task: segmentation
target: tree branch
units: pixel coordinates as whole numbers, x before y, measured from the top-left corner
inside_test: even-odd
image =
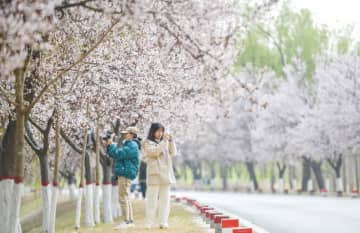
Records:
[[[34,137],[32,132],[28,120],[25,124],[25,131],[26,131],[25,135],[25,139],[32,149],[39,155],[43,148],[40,146],[39,146]]]
[[[72,141],[66,134],[64,131],[64,130],[61,129],[60,132],[61,135],[64,140],[70,145],[72,149],[76,151],[76,152],[80,154],[82,153],[82,149],[81,149],[76,145]]]
[[[46,92],[50,86],[51,86],[57,82],[63,75],[69,71],[74,67],[79,64],[93,52],[102,42],[106,37],[119,22],[120,22],[121,18],[116,20],[110,25],[110,26],[100,37],[100,38],[86,53],[82,54],[78,60],[64,69],[52,80],[45,85],[40,92],[26,109],[27,112],[29,113],[34,106],[41,98]],[[122,26],[122,28],[126,26],[126,24]]]

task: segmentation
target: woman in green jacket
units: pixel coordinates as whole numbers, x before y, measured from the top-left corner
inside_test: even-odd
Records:
[[[120,147],[113,143],[111,139],[106,140],[107,148],[107,152],[114,160],[114,175],[118,177],[119,191],[119,199],[123,218],[123,222],[119,224],[116,228],[118,229],[122,229],[134,226],[133,219],[133,212],[131,203],[129,198],[130,188],[131,181],[135,179],[138,173],[140,160],[140,144],[137,140],[137,136],[138,132],[137,128],[133,127],[128,127],[126,130],[121,132],[124,136],[125,140],[122,146]]]

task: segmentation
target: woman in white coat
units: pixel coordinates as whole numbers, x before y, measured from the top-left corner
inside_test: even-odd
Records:
[[[168,228],[168,219],[170,211],[170,186],[176,182],[173,169],[172,158],[176,153],[176,147],[172,135],[168,134],[164,135],[165,129],[160,123],[152,123],[148,136],[143,145],[143,153],[146,159],[147,165],[147,187],[146,210],[146,223],[145,227],[149,229],[153,226],[157,208],[159,208],[160,222],[160,228]]]

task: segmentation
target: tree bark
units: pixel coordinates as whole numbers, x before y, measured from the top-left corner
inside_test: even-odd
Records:
[[[286,170],[286,165],[284,164],[281,165],[280,162],[275,163],[277,164],[279,175],[279,192],[282,193],[284,192],[284,182],[283,178]]]
[[[255,191],[257,191],[259,189],[258,184],[257,178],[255,172],[254,166],[254,162],[252,161],[248,161],[245,163],[251,180],[253,182]]]
[[[56,112],[55,133],[55,154],[54,165],[53,184],[53,188],[51,202],[50,214],[49,229],[49,233],[55,233],[56,213],[57,202],[58,192],[58,171],[60,152],[61,148],[60,147],[60,111],[59,107],[57,107]]]
[[[222,189],[223,191],[228,190],[228,178],[229,174],[228,173],[229,167],[227,163],[228,162],[222,162],[221,169],[222,185]]]
[[[311,160],[310,164],[313,171],[315,175],[316,180],[318,185],[318,187],[320,191],[324,189],[325,188],[323,174],[322,176],[321,164],[322,166],[322,161],[317,161]]]
[[[1,147],[2,147],[1,153],[0,168],[0,180],[6,177],[14,177],[15,175],[15,160],[16,146],[15,142],[16,134],[16,121],[9,119],[9,122],[6,128],[3,138]]]
[[[358,192],[359,190],[359,164],[358,155],[355,155],[354,159],[355,165],[355,179],[356,185],[355,185]]]
[[[85,158],[87,153],[86,152],[88,137],[88,131],[87,127],[84,128],[83,150],[81,151],[80,178],[80,182],[79,193],[76,208],[75,224],[75,228],[78,229],[80,228],[81,210],[82,199],[84,184],[84,172]],[[68,140],[65,136],[64,134],[63,137],[67,140]]]
[[[311,176],[311,170],[310,163],[310,159],[303,157],[302,166],[302,191],[306,192],[308,188],[308,182]]]
[[[341,196],[343,191],[343,182],[341,176],[341,170],[343,161],[342,160],[342,154],[338,154],[335,159],[327,159],[327,160],[330,165],[334,170],[336,175],[336,190],[339,196]]]
[[[95,194],[94,196],[95,200],[94,206],[95,210],[95,217],[94,215],[95,224],[101,223],[100,222],[100,121],[99,123],[100,119],[99,113],[97,113],[96,126],[96,145],[95,149],[96,159],[95,177],[96,181]]]

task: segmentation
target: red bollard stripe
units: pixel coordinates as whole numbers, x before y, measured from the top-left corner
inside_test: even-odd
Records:
[[[239,225],[239,220],[237,219],[223,219],[221,222],[221,227],[224,228],[228,228],[239,227],[240,223]]]
[[[215,210],[210,210],[212,211],[206,211],[205,216],[206,218],[210,218],[211,220],[211,215],[216,214],[222,214],[220,213],[219,212]]]
[[[222,215],[222,213],[218,212],[213,212],[209,214],[209,218],[212,220],[214,220],[215,216],[218,215]]]
[[[214,223],[216,224],[220,224],[223,218],[224,219],[228,219],[229,217],[230,216],[219,215],[215,217]]]
[[[235,229],[234,228],[233,233],[253,233],[252,228],[237,228],[239,229]]]
[[[202,208],[208,207],[208,205],[199,205],[198,209],[201,211]]]
[[[204,213],[209,210],[215,210],[213,208],[209,207],[203,207],[205,208],[201,208],[201,213]]]

